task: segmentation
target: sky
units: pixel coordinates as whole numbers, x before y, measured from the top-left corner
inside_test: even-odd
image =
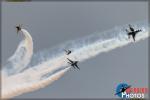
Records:
[[[23,24],[23,27],[29,31],[33,39],[34,45],[34,51],[35,53],[44,49],[51,48],[69,40],[73,40],[82,37],[92,34],[95,32],[102,32],[118,26],[144,20],[148,21],[148,3],[146,2],[107,2],[76,2],[60,2],[62,1],[56,2],[53,1],[49,2],[37,2],[15,3],[9,3],[3,2],[2,5],[2,65],[4,65],[9,57],[13,54],[22,38],[22,36],[16,34],[15,25],[19,24]],[[148,39],[136,43],[132,43],[127,46],[113,50],[109,52],[101,54],[93,58],[81,63],[79,63],[80,71],[76,70],[72,70],[68,72],[61,78],[53,83],[53,84],[39,90],[21,95],[14,98],[118,98],[114,96],[116,87],[120,82],[125,82],[135,87],[144,87],[148,86]]]

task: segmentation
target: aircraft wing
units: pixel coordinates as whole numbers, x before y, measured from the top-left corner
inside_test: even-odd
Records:
[[[67,58],[72,64],[73,62],[73,61]]]
[[[134,32],[134,28],[129,24],[129,27],[132,32]]]
[[[134,42],[135,40],[135,34],[132,35]]]
[[[130,29],[133,33],[134,32],[134,28],[130,27]]]
[[[79,69],[80,69],[77,64],[73,65],[75,66]]]
[[[131,26],[130,30],[133,32],[134,32],[134,30]]]

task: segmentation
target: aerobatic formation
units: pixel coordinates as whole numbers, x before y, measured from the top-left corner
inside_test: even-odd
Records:
[[[32,38],[29,32],[20,25],[16,26],[17,32],[17,34],[22,33],[24,37],[24,38],[20,43],[17,49],[13,55],[8,59],[7,63],[3,66],[1,71],[2,73],[2,95],[1,93],[2,98],[11,98],[18,95],[36,90],[37,90],[51,84],[53,82],[63,76],[65,72],[67,72],[71,67],[79,69],[78,62],[81,62],[93,57],[103,52],[107,52],[114,49],[118,47],[121,47],[130,43],[137,42],[141,40],[143,40],[149,37],[148,31],[149,27],[147,23],[145,22],[138,22],[131,25],[125,25],[120,27],[116,27],[110,30],[103,32],[91,34],[90,36],[84,37],[80,39],[69,41],[54,48],[41,51],[37,53],[33,54],[33,43]],[[133,39],[129,39],[131,35]],[[123,91],[126,89],[124,88],[121,90]],[[129,27],[129,29],[126,28]]]

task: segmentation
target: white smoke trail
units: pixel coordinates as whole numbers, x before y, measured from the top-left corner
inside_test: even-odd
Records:
[[[126,45],[130,43],[133,43],[133,38],[129,39],[125,30],[128,26],[129,25],[124,25],[126,26],[118,27],[117,27],[108,31],[99,33],[97,34],[93,34],[87,37],[79,39],[72,41],[67,42],[54,48],[40,52],[34,55],[32,60],[30,66],[35,66],[37,67],[33,67],[36,69],[40,69],[40,65],[38,68],[36,65],[39,63],[38,65],[44,64],[45,65],[50,66],[58,62],[58,61],[62,61],[67,62],[66,58],[68,57],[69,58],[73,60],[83,61],[87,59],[95,56],[100,53],[109,51],[110,50]],[[142,32],[141,32],[136,35],[136,42],[137,42],[146,38],[149,36],[148,29],[148,24],[145,23],[145,22],[142,22],[134,24],[135,29],[142,29]],[[67,49],[74,51],[70,54],[71,55],[66,56],[63,50],[64,48]],[[54,70],[61,67],[61,66],[57,66],[59,67],[53,67],[52,69]],[[67,63],[66,63],[62,65],[62,66],[66,66]],[[38,58],[40,59],[37,59]]]
[[[33,43],[31,35],[29,34],[27,30],[23,29],[22,29],[19,31],[23,34],[24,38],[20,43],[17,49],[13,55],[8,59],[7,63],[4,67],[3,72],[3,74],[8,75],[12,75],[17,73],[24,69],[29,63],[31,59],[33,52]]]
[[[26,72],[22,75],[18,74],[19,75],[15,75],[12,77],[10,77],[4,80],[1,81],[4,81],[2,85],[2,98],[9,98],[19,95],[23,93],[30,92],[44,87],[50,84],[56,80],[57,80],[64,75],[65,72],[69,70],[70,67],[69,67],[67,68],[66,68],[62,70],[55,73],[49,77],[48,77],[43,80],[41,80],[39,81],[35,79],[39,77],[37,76],[33,77],[31,74],[31,73]],[[7,86],[3,91],[3,85],[7,85]],[[16,80],[15,82],[13,81]],[[12,84],[7,84],[10,83]]]
[[[32,60],[30,65],[20,73],[17,73],[13,75],[6,77],[2,76],[2,97],[5,98],[10,98],[17,95],[27,92],[35,90],[45,86],[55,80],[55,77],[60,77],[70,68],[65,69],[65,66],[67,66],[67,62],[66,58],[69,58],[73,60],[83,61],[99,54],[99,53],[106,52],[113,49],[126,45],[133,42],[132,39],[130,41],[128,38],[125,31],[125,27],[127,27],[127,25],[126,25],[122,27],[117,27],[109,31],[98,34],[94,34],[90,36],[80,39],[74,41],[70,41],[64,44],[54,48],[51,50],[43,51],[35,55],[34,56]],[[148,37],[149,36],[148,31],[148,24],[147,24],[143,22],[141,23],[137,23],[133,26],[137,29],[142,29],[143,31],[137,34],[136,38],[136,42],[144,39]],[[66,56],[63,50],[64,48],[69,49],[73,51],[70,55]],[[40,59],[35,59],[35,58],[39,58]],[[17,80],[18,81],[13,81],[13,80]],[[62,72],[61,74],[59,73]]]

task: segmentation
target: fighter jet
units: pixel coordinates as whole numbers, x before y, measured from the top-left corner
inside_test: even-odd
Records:
[[[66,51],[66,55],[67,55],[71,54],[71,50],[65,50],[64,48],[65,53]]]
[[[134,30],[134,29],[129,23],[129,27],[130,31],[126,29],[127,35],[128,33],[128,37],[129,39],[131,35],[132,37],[135,42],[135,37],[137,33],[143,31],[141,30]]]
[[[126,87],[122,85],[122,86],[119,92],[114,95],[116,95],[124,92],[129,88],[132,86],[130,85]]]
[[[73,61],[67,58],[69,61],[68,63],[74,68],[78,68],[80,71],[80,69],[77,64],[79,62],[77,61]]]
[[[18,25],[17,27],[16,25],[17,33],[18,34],[21,29],[22,25]]]

